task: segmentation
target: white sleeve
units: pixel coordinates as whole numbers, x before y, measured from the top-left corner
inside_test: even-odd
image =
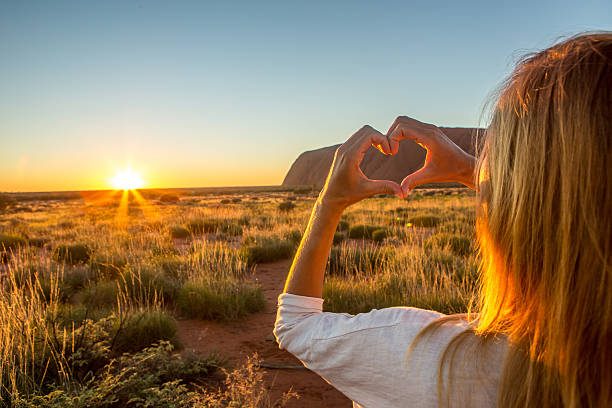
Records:
[[[405,398],[416,398],[418,406],[432,406],[437,403],[437,366],[430,367],[429,361],[439,358],[437,350],[432,350],[431,356],[422,356],[419,360],[426,365],[417,371],[412,363],[407,368],[406,353],[411,342],[424,327],[443,315],[436,312],[406,307],[393,307],[356,315],[322,312],[323,299],[283,294],[279,298],[279,305],[274,332],[280,347],[292,353],[310,369],[318,374],[353,401],[364,407],[385,407],[404,406],[411,403]]]

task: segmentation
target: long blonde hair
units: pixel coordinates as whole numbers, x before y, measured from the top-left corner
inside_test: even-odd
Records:
[[[475,331],[484,338],[501,333],[507,335],[511,347],[503,368],[498,389],[498,402],[500,407],[609,407],[612,398],[612,32],[581,34],[523,59],[501,89],[480,157],[480,192],[477,228],[482,259],[478,314]]]

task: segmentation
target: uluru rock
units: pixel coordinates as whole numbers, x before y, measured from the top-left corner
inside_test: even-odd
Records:
[[[372,147],[367,151],[361,164],[361,168],[366,176],[373,179],[386,179],[400,182],[407,175],[417,170],[423,166],[426,154],[426,150],[410,140],[405,140],[399,143],[399,152],[393,156],[384,155]],[[292,165],[284,179],[282,186],[307,185],[314,185],[320,188],[323,184],[328,173],[336,150],[341,145],[335,145],[301,153]],[[454,142],[468,153],[474,155],[477,143],[483,133],[483,129],[473,128],[440,128],[444,133]]]

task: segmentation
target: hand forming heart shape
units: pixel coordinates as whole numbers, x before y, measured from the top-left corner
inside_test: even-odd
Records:
[[[320,196],[322,203],[342,209],[364,198],[381,193],[394,194],[400,198],[405,198],[413,188],[423,184],[458,181],[474,189],[474,175],[475,159],[456,145],[436,126],[402,116],[397,118],[389,130],[386,136],[369,126],[365,126],[359,130],[337,149],[330,171]],[[386,155],[395,155],[399,149],[399,142],[405,139],[413,140],[427,150],[425,163],[422,168],[404,178],[400,185],[390,180],[371,180],[364,175],[359,166],[368,148],[372,145]]]

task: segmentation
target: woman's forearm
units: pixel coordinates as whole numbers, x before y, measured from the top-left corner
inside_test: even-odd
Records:
[[[342,208],[328,205],[319,197],[315,203],[309,222],[291,267],[286,283],[284,292],[302,296],[317,297],[322,297],[322,291],[324,275],[328,256],[333,241],[333,237],[342,213]]]

